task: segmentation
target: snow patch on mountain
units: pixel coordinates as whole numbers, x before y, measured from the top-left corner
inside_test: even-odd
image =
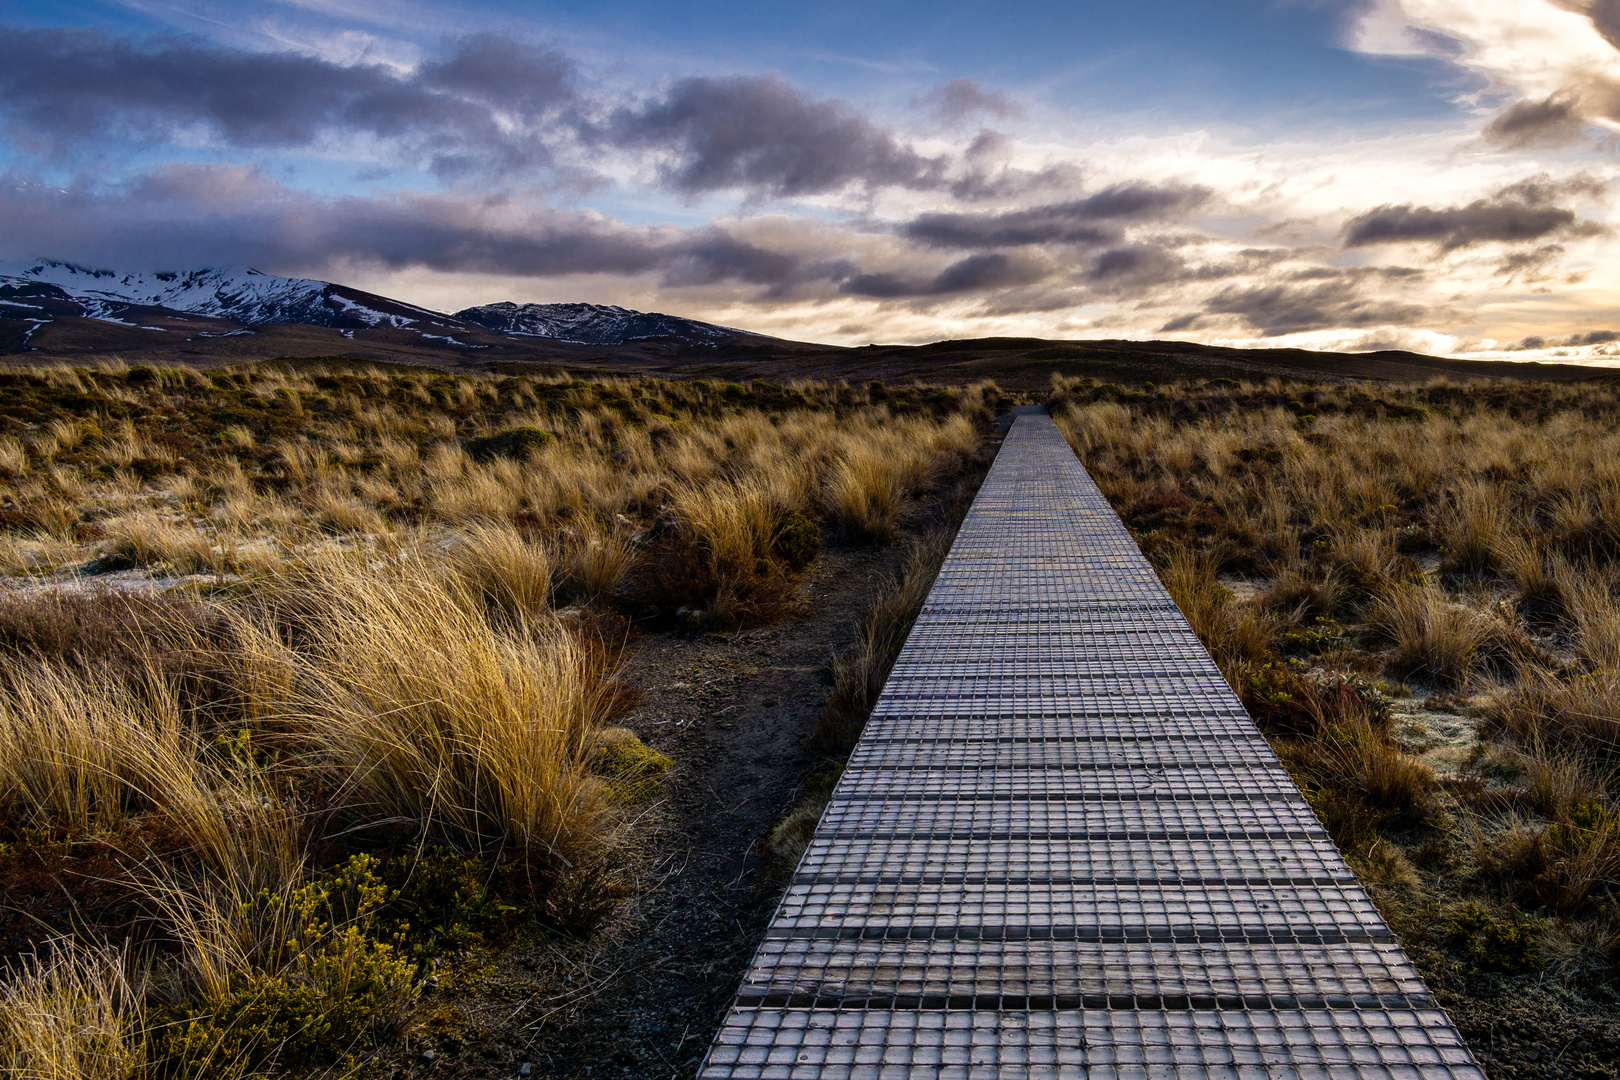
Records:
[[[450,316],[400,301],[320,280],[279,277],[250,269],[206,268],[175,272],[127,272],[90,268],[60,261],[44,260],[0,265],[0,319],[23,321],[79,316],[150,329],[155,314],[190,315],[254,326],[293,323],[335,328],[350,336],[357,329],[377,328],[420,331],[425,338],[468,348],[482,347],[451,336],[479,330],[593,345],[613,345],[655,339],[709,347],[730,339],[760,337],[752,333],[675,316],[586,303],[531,304],[497,303],[469,308]],[[222,336],[216,329],[204,336]]]
[[[119,272],[54,261],[41,261],[25,264],[0,265],[0,288],[54,287],[81,306],[84,316],[104,319],[121,314],[129,306],[156,307],[193,315],[230,320],[250,325],[293,323],[327,326],[411,328],[424,323],[442,327],[458,325],[441,314],[318,280],[280,277],[249,269],[204,268],[180,272]]]
[[[87,316],[103,318],[128,305],[159,307],[190,314],[255,323],[301,321],[325,308],[324,298],[328,283],[307,279],[282,278],[247,269],[236,270],[207,268],[182,272],[120,272],[82,267],[69,263],[47,261],[0,268],[0,278],[54,285],[86,307]]]

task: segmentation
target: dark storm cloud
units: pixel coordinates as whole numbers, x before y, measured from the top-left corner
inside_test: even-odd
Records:
[[[983,128],[962,154],[964,169],[949,185],[950,194],[960,201],[1020,200],[1043,195],[1050,199],[1053,194],[1078,192],[1082,187],[1082,171],[1073,163],[1059,163],[1033,170],[1012,165],[1009,160],[1017,148],[1015,141],[1003,133]]]
[[[1574,211],[1558,203],[1563,199],[1601,194],[1604,185],[1584,175],[1557,183],[1542,175],[1508,186],[1489,197],[1462,206],[1441,209],[1407,204],[1379,206],[1348,221],[1342,233],[1347,248],[1388,243],[1431,242],[1448,251],[1486,242],[1529,243],[1560,235],[1592,235],[1603,230],[1597,223],[1579,221]]]
[[[1568,348],[1608,344],[1620,342],[1620,331],[1612,330],[1597,330],[1574,335],[1562,340],[1549,342],[1546,338],[1539,336],[1528,337],[1508,348],[1515,351],[1553,347]]]
[[[1573,336],[1564,342],[1568,346],[1582,346],[1613,343],[1620,340],[1620,331],[1610,330],[1597,330]]]
[[[536,210],[495,198],[471,199],[440,195],[322,198],[280,186],[250,168],[175,166],[116,190],[64,190],[0,179],[0,218],[9,224],[0,237],[0,259],[59,257],[96,265],[172,268],[214,264],[317,268],[358,261],[395,268],[418,266],[445,271],[475,271],[537,276],[570,273],[637,273],[659,268],[675,257],[685,236],[674,231],[632,227],[591,214]]]
[[[950,124],[959,123],[974,115],[990,115],[1002,120],[1012,118],[1023,114],[1023,107],[999,92],[985,89],[975,81],[965,78],[957,78],[939,86],[912,102],[914,107],[923,109],[941,122]]]
[[[1110,249],[1103,252],[1092,262],[1087,275],[1090,280],[1116,287],[1139,288],[1170,283],[1189,276],[1183,260],[1172,251],[1155,244],[1141,244]]]
[[[674,159],[660,169],[666,185],[689,196],[738,188],[771,195],[798,196],[838,191],[852,186],[929,188],[941,185],[946,166],[944,159],[923,157],[846,104],[835,100],[811,100],[775,75],[689,78],[677,81],[662,98],[615,112],[605,136],[619,147],[668,152]]]
[[[1575,102],[1566,95],[1555,95],[1542,100],[1518,102],[1498,114],[1483,131],[1486,140],[1502,148],[1519,149],[1541,146],[1560,146],[1568,144],[1580,135],[1584,122]]]
[[[669,287],[731,283],[757,287],[767,299],[809,282],[846,280],[858,270],[854,261],[804,247],[765,248],[719,226],[691,229],[633,226],[589,212],[538,209],[498,197],[417,194],[324,198],[281,186],[256,170],[238,167],[174,166],[120,188],[63,190],[0,177],[0,261],[49,257],[96,265],[150,268],[248,265],[275,272],[336,273],[349,264],[540,277],[580,274],[653,275]],[[971,287],[971,273],[958,269],[958,287]]]
[[[1587,13],[1602,36],[1617,49],[1620,49],[1620,0],[1592,0],[1587,9]]]
[[[1204,309],[1207,314],[1240,316],[1246,324],[1269,336],[1318,330],[1406,324],[1419,320],[1431,313],[1423,306],[1365,295],[1362,284],[1372,275],[1344,272],[1307,281],[1293,280],[1227,287],[1208,300]],[[1197,323],[1182,318],[1164,329],[1188,329]]]
[[[1197,207],[1209,198],[1212,192],[1202,187],[1163,187],[1142,183],[1116,185],[1080,200],[996,213],[933,213],[921,215],[900,229],[904,236],[934,247],[970,249],[1036,245],[1049,243],[1105,245],[1120,241],[1123,225],[1165,217]]]
[[[100,139],[162,140],[199,128],[231,146],[250,149],[298,149],[333,135],[364,136],[402,143],[440,171],[457,172],[474,167],[514,167],[542,162],[548,155],[535,130],[575,102],[571,63],[560,54],[491,36],[472,36],[455,43],[446,54],[403,76],[384,66],[344,66],[292,53],[256,53],[176,38],[135,40],[92,30],[0,28],[0,113],[13,140],[31,149],[66,157],[81,156]]]
[[[846,280],[859,271],[856,262],[848,258],[828,258],[823,255],[791,249],[765,248],[718,227],[713,227],[689,235],[666,252],[661,266],[662,284],[676,287],[733,282],[760,287],[759,299],[780,299],[802,286],[817,282]]]
[[[930,277],[896,272],[857,274],[843,283],[841,291],[847,295],[884,299],[931,297],[1024,286],[1040,281],[1048,275],[1048,267],[1000,253],[972,255],[954,263]]]

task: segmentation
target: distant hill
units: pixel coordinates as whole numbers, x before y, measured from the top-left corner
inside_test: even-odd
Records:
[[[1128,385],[1186,379],[1279,377],[1306,381],[1354,379],[1405,381],[1440,377],[1615,381],[1620,370],[1567,365],[1456,360],[1405,352],[1341,354],[1294,349],[1231,349],[1180,341],[1066,340],[996,338],[854,348],[789,341],[666,314],[639,312],[607,305],[493,303],[446,314],[323,280],[278,277],[247,269],[198,269],[163,273],[114,271],[45,261],[0,266],[0,352],[11,360],[82,363],[97,357],[131,363],[211,365],[274,359],[405,363],[440,369],[571,370],[746,380],[840,379],[959,384],[989,378],[1006,387],[1041,388],[1057,373]]]

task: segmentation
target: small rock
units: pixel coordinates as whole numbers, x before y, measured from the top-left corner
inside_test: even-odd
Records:
[[[532,1073],[532,1064],[525,1062],[519,1066],[518,1075],[521,1077],[529,1077]]]
[[[436,1056],[436,1052],[431,1049],[427,1049],[421,1054],[421,1058],[425,1061],[432,1062]]]

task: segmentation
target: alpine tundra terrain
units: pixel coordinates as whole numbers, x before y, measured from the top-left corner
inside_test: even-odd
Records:
[[[1147,366],[1130,378],[1059,377],[1038,391],[969,385],[739,381],[296,360],[205,367],[51,362],[26,354],[0,377],[0,1069],[22,1076],[692,1076],[1000,437],[995,419],[1014,404],[1045,402],[1493,1077],[1611,1077],[1620,1054],[1616,1007],[1620,622],[1620,395],[1601,381],[1355,381],[1305,372],[1256,380]]]

